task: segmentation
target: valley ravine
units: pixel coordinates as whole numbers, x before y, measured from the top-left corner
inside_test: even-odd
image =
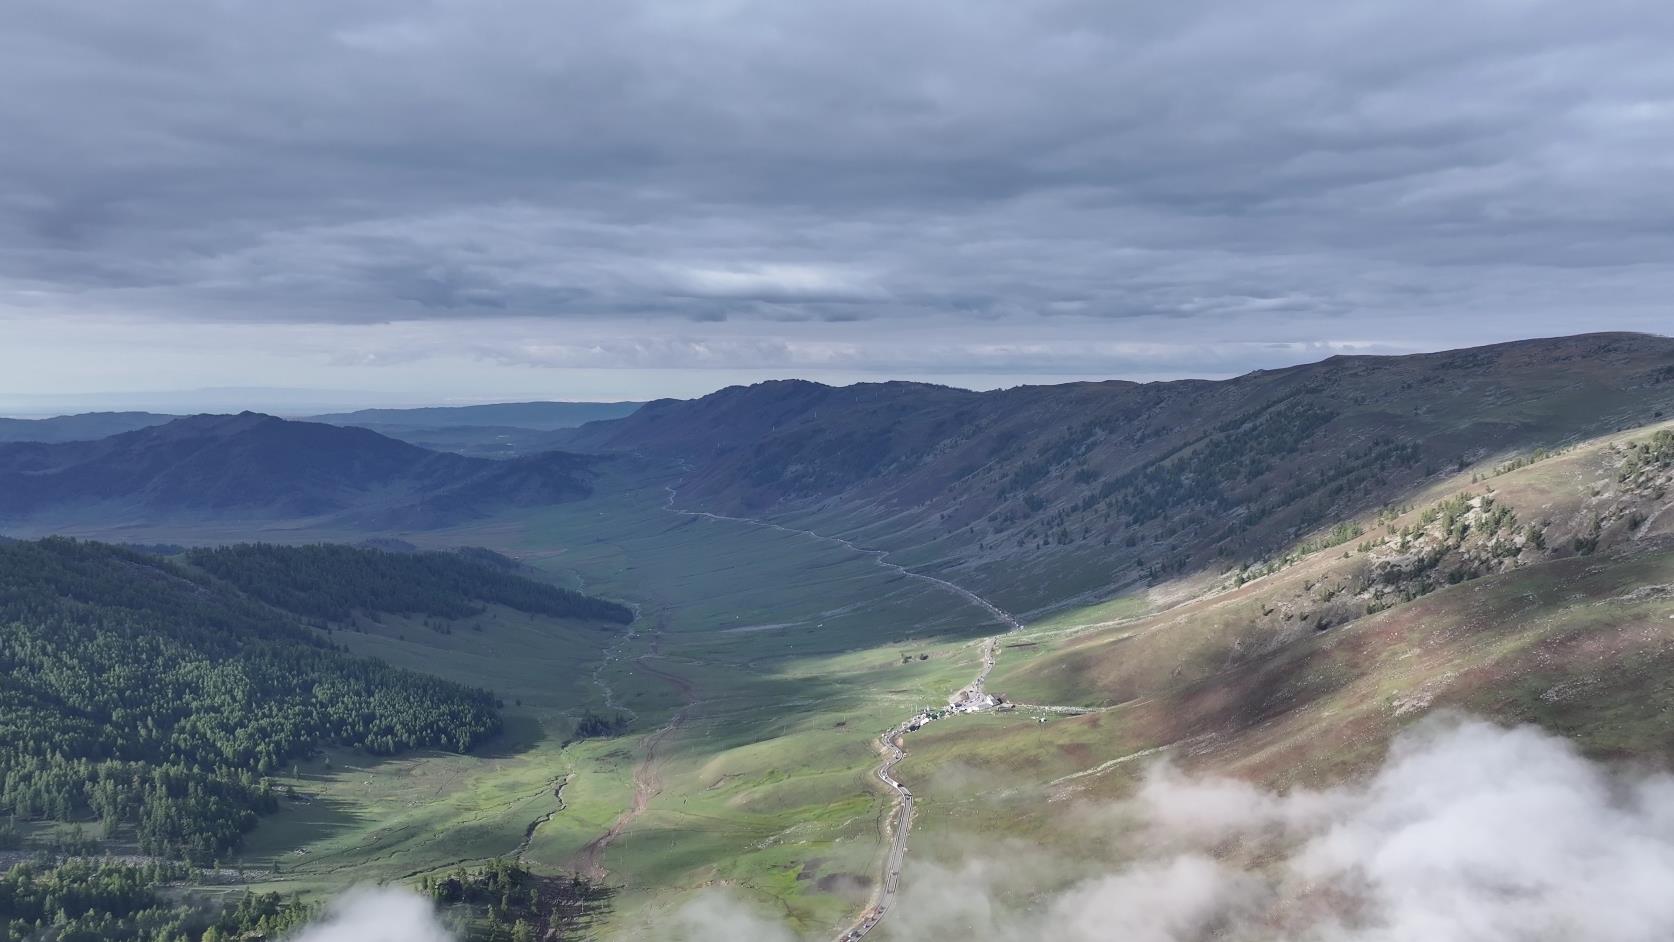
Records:
[[[916,714],[879,737],[884,759],[874,773],[894,794],[894,807],[888,819],[889,840],[874,898],[857,922],[840,935],[838,940],[857,940],[865,937],[879,924],[895,902],[913,820],[914,800],[911,791],[894,777],[893,770],[906,758],[905,735],[948,713],[970,713],[991,709],[996,702],[986,694],[985,684],[997,661],[999,634],[982,639],[981,668],[973,681],[950,696],[948,710]],[[872,558],[878,565],[902,575],[935,585],[986,611],[1010,633],[1023,629],[1023,623],[1015,616],[968,589],[944,579],[912,570],[887,560],[888,551],[859,546],[846,539],[750,518],[681,509],[674,505],[678,490],[668,485],[665,510],[684,516],[749,524],[831,543]]]

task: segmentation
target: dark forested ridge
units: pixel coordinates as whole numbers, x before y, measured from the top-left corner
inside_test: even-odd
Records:
[[[797,380],[725,389],[694,401],[652,401],[630,416],[557,434],[569,449],[642,453],[678,459],[690,470],[677,492],[683,506],[747,515],[789,513],[825,532],[852,533],[876,524],[874,545],[931,560],[938,571],[987,586],[1013,608],[1053,603],[1067,596],[1257,559],[1339,520],[1395,502],[1442,472],[1653,422],[1674,411],[1674,338],[1617,333],[1533,340],[1414,356],[1347,356],[1220,381],[1070,383],[978,392],[904,382],[831,387]]]
[[[466,519],[508,507],[544,505],[582,498],[591,492],[591,469],[598,459],[553,452],[500,461],[434,452],[363,429],[285,420],[255,413],[193,416],[92,441],[49,443],[0,443],[0,520],[38,524],[85,519],[143,524],[174,520],[330,519],[370,527],[428,527]]]
[[[105,545],[58,539],[0,543],[0,811],[25,819],[100,820],[112,834],[131,835],[145,853],[204,862],[231,848],[276,801],[265,777],[283,764],[333,744],[383,755],[413,748],[469,749],[500,730],[498,707],[492,694],[347,654],[291,615],[235,589],[223,580],[158,557]]]
[[[628,607],[523,577],[505,568],[510,560],[488,551],[394,553],[334,544],[291,546],[255,543],[191,550],[184,557],[193,565],[276,607],[316,618],[345,620],[357,609],[456,618],[479,613],[482,603],[496,603],[528,613],[629,624],[635,616]]]

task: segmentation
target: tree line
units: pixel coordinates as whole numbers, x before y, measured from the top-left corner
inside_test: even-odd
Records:
[[[157,887],[166,882],[180,882],[191,875],[184,867],[165,865],[132,866],[107,862],[70,861],[55,865],[21,863],[0,876],[0,941],[45,940],[56,942],[214,942],[243,939],[277,939],[312,916],[312,908],[292,898],[271,894],[251,894],[224,908],[183,904],[159,894]]]
[[[566,942],[590,937],[591,926],[611,911],[614,890],[578,874],[553,877],[538,877],[520,864],[498,858],[477,869],[458,868],[443,877],[422,877],[418,888],[459,925],[464,942]]]
[[[160,558],[105,545],[54,538],[40,541],[0,543],[0,812],[20,819],[101,821],[106,834],[131,833],[145,853],[204,864],[233,849],[261,815],[278,807],[268,775],[331,744],[382,755],[420,747],[466,751],[499,731],[502,720],[493,694],[350,655],[299,621],[214,579]]]

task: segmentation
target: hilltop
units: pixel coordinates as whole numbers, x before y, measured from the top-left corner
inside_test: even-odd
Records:
[[[0,418],[0,442],[53,442],[90,441],[116,434],[168,423],[175,420],[179,416],[145,412],[94,412],[35,419]]]

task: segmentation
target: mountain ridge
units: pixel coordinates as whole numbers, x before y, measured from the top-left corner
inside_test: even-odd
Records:
[[[89,442],[0,444],[0,520],[49,520],[77,508],[97,507],[147,519],[214,517],[285,519],[336,517],[368,526],[433,526],[478,515],[494,507],[560,502],[589,494],[589,473],[599,459],[554,452],[504,462],[431,451],[362,429],[288,420],[246,411],[235,415],[198,415]]]
[[[589,452],[631,451],[682,461],[691,469],[678,489],[681,505],[724,513],[772,517],[853,539],[941,573],[1001,585],[1008,602],[1023,611],[1103,586],[1158,579],[1253,558],[1331,522],[1398,499],[1444,469],[1654,421],[1674,408],[1674,340],[1650,335],[1609,333],[1529,340],[1399,357],[1350,355],[1223,380],[1077,383],[977,392],[916,384],[865,384],[838,388],[794,380],[729,388],[697,400],[652,402],[628,418],[586,425],[560,437],[566,447]],[[1068,560],[1068,565],[1015,565],[1020,561]]]
[[[31,419],[0,417],[0,442],[49,442],[87,441],[166,423],[180,417],[166,414],[135,411],[100,411]]]

